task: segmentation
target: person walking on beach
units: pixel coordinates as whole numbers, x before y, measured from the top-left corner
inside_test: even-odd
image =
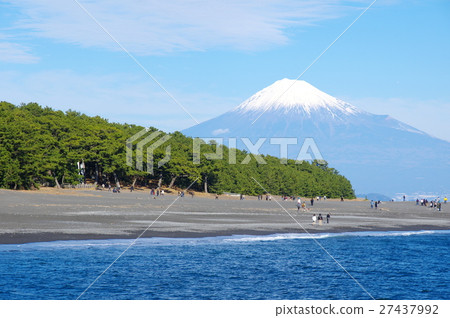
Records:
[[[313,223],[311,224],[316,224],[316,222],[317,218],[315,214],[313,214],[312,219]]]
[[[330,213],[328,213],[326,217],[327,221],[327,225],[328,224],[331,217]]]
[[[372,208],[374,207],[374,203],[373,200],[371,200],[370,205],[371,209]]]
[[[375,204],[375,209],[379,208],[378,207],[378,202],[376,200],[375,202],[374,206]]]
[[[319,214],[318,219],[320,227],[321,226],[323,225],[323,218],[321,214]]]
[[[297,201],[297,211],[298,213],[300,209],[302,206],[300,197]]]
[[[448,203],[447,202],[447,197],[444,197],[444,204]]]
[[[311,198],[310,203],[311,201],[311,206],[313,206],[314,202],[314,198]]]

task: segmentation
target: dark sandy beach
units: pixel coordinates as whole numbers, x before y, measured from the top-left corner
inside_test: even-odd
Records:
[[[240,202],[239,197],[228,197],[222,196],[216,201],[213,196],[191,197],[187,196],[174,202],[176,195],[167,195],[153,199],[148,191],[138,190],[131,193],[125,189],[119,195],[106,191],[82,190],[18,191],[0,190],[0,244],[15,244],[44,241],[125,238],[134,239],[151,225],[142,237],[196,237],[246,234],[305,233],[305,228],[309,233],[326,232],[376,231],[435,230],[450,230],[450,204],[442,205],[442,212],[421,206],[416,206],[415,202],[390,202],[382,203],[378,210],[371,209],[368,201],[342,201],[336,200],[316,201],[312,208],[307,200],[307,206],[311,210],[297,212],[296,201],[283,201],[278,197],[274,197],[286,211],[274,201],[259,201],[252,197]],[[324,218],[324,225],[312,225],[312,215],[321,213]],[[326,224],[326,216],[329,212],[331,216],[330,223]]]

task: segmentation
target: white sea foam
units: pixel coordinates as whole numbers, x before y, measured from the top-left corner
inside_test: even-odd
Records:
[[[225,242],[246,242],[269,241],[285,240],[302,239],[321,239],[341,237],[385,237],[402,236],[421,235],[444,234],[450,234],[450,230],[426,230],[421,231],[383,231],[375,232],[377,231],[357,232],[329,233],[319,233],[309,234],[305,233],[299,234],[279,234],[259,236],[245,236],[229,238],[224,239]]]
[[[329,233],[316,233],[312,234],[302,233],[294,233],[263,235],[240,235],[213,237],[193,238],[142,238],[136,241],[132,239],[87,240],[43,242],[20,244],[8,244],[0,245],[0,251],[16,251],[30,249],[50,249],[105,248],[118,248],[124,249],[132,244],[136,246],[187,246],[206,245],[229,244],[242,243],[263,242],[285,240],[294,240],[315,239],[319,240],[332,238],[359,237],[394,237],[420,235],[450,234],[450,230],[423,230],[419,231],[381,231],[377,232],[373,231],[359,232]]]

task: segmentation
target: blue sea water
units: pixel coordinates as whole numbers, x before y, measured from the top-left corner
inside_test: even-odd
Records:
[[[166,238],[140,239],[132,246],[82,295],[81,299],[368,299],[372,296],[377,299],[450,299],[449,249],[450,243],[450,231],[421,231],[417,232],[368,232],[312,235],[292,234],[261,236],[240,236],[188,239],[170,239]],[[92,241],[67,241],[13,245],[0,245],[0,299],[75,299],[131,244],[132,240],[112,240]]]

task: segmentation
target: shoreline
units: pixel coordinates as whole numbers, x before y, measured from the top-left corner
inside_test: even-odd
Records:
[[[360,200],[326,200],[316,201],[312,207],[307,200],[308,211],[297,211],[296,201],[280,201],[278,196],[273,198],[279,202],[260,200],[250,197],[242,201],[237,197],[228,197],[222,196],[216,201],[212,195],[179,198],[175,195],[167,195],[155,199],[149,196],[147,191],[124,192],[117,195],[107,191],[78,190],[36,191],[29,192],[21,191],[0,190],[0,244],[20,244],[38,242],[115,239],[136,239],[150,224],[154,223],[142,237],[192,238],[243,235],[306,234],[299,223],[311,234],[320,233],[409,231],[450,230],[450,204],[443,204],[443,211],[439,212],[430,208],[418,206],[413,202],[383,202],[378,210],[370,208],[369,202]],[[325,222],[322,226],[312,224],[312,214],[322,214]],[[330,224],[326,224],[325,216],[331,214]]]
[[[190,239],[213,238],[223,237],[244,236],[262,236],[281,235],[292,234],[290,235],[301,234],[310,235],[323,234],[366,233],[388,233],[415,232],[419,233],[425,231],[450,231],[450,228],[435,227],[423,229],[416,226],[395,229],[389,228],[378,228],[368,229],[364,231],[355,230],[354,228],[342,228],[342,230],[323,231],[317,230],[295,232],[289,231],[276,232],[256,231],[232,232],[210,232],[198,233],[180,232],[172,233],[166,232],[152,233],[153,235],[144,235],[137,239],[140,233],[134,236],[130,234],[126,236],[104,235],[92,235],[88,234],[72,235],[61,233],[52,233],[47,235],[42,233],[32,234],[15,234],[11,236],[0,235],[0,245],[20,245],[34,243],[40,243],[82,241],[124,240],[135,240],[156,238],[169,239]]]

